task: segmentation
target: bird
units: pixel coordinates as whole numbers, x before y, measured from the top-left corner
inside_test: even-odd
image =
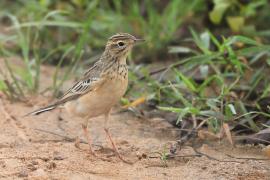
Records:
[[[127,33],[117,33],[109,38],[106,44],[105,49],[98,61],[97,61],[82,75],[83,76],[57,100],[52,104],[29,113],[25,116],[34,115],[38,115],[42,113],[50,111],[54,109],[63,107],[69,114],[83,118],[82,129],[89,146],[90,152],[93,156],[97,156],[92,146],[92,140],[88,131],[88,123],[89,119],[99,116],[104,115],[104,130],[111,143],[113,150],[120,160],[127,162],[120,154],[112,137],[108,127],[108,122],[110,118],[110,113],[113,106],[118,103],[120,99],[126,92],[128,85],[128,74],[127,57],[129,53],[138,42],[143,42],[144,40]]]

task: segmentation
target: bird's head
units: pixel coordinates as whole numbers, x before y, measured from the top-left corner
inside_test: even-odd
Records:
[[[110,37],[107,42],[105,51],[109,52],[111,56],[120,57],[125,56],[129,53],[132,48],[136,43],[144,41],[143,39],[138,39],[135,37],[127,33],[119,33]]]

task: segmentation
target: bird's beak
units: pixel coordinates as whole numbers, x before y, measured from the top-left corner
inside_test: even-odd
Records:
[[[146,41],[143,39],[136,39],[138,38],[134,39],[135,43],[140,43]]]

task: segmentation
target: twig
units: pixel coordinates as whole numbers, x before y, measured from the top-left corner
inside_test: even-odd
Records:
[[[186,142],[192,138],[196,138],[194,137],[197,136],[198,129],[202,127],[207,121],[209,119],[207,119],[203,120],[197,127],[194,126],[190,131],[189,129],[188,133],[179,140],[177,140],[177,142],[181,149],[181,145],[182,147]]]
[[[192,157],[200,157],[200,155],[198,154],[184,155],[174,155],[170,154],[169,153],[168,158],[179,158]]]
[[[1,160],[8,159],[16,159],[25,160],[40,159],[44,161],[47,161],[51,158],[45,157],[35,156],[25,157],[21,156],[23,157],[15,156],[11,156],[13,157],[0,157]]]
[[[161,68],[157,70],[149,72],[150,77],[151,76],[162,72],[169,69],[170,66],[166,66],[168,67]],[[145,76],[143,76],[139,78],[139,80],[143,80],[147,77]]]
[[[263,161],[267,161],[270,159],[265,158],[261,158],[245,157],[236,157],[232,155],[224,153],[226,156],[234,159],[245,160],[250,160]],[[220,160],[211,156],[208,155],[197,150],[196,148],[192,147],[193,150],[198,154],[202,156],[204,156],[208,158],[208,159],[215,160],[221,162],[232,162],[241,163],[243,162],[236,161],[224,160]],[[217,151],[216,149],[215,151]]]
[[[38,144],[42,143],[42,144],[46,142],[58,143],[59,142],[71,142],[64,139],[58,139],[60,140],[54,139],[43,139],[41,140],[31,140],[31,143],[38,143]]]
[[[201,156],[204,156],[211,160],[214,160],[220,162],[231,162],[238,163],[242,163],[242,162],[230,160],[221,160],[214,157],[210,156],[207,154],[203,153],[199,151],[195,148],[191,146],[195,153]]]
[[[33,130],[39,131],[53,135],[63,138],[61,141],[62,143],[62,141],[71,142],[75,142],[76,140],[76,138],[73,138],[66,136],[53,132],[41,129],[36,128]],[[79,139],[79,142],[84,144],[88,144],[86,141]],[[98,147],[103,148],[103,146],[97,144],[93,144],[93,145]],[[59,142],[59,140],[46,140],[48,141],[55,142]]]
[[[197,134],[197,130],[194,128],[192,128],[191,131],[190,131],[184,136],[179,140],[177,140],[177,143],[180,147],[181,148],[186,142],[192,138],[194,138]]]
[[[145,166],[145,168],[154,167],[160,167],[164,168],[169,166],[165,164],[153,164]]]
[[[161,68],[157,70],[151,71],[149,74],[150,76],[163,72],[161,76],[162,77],[172,68],[175,68],[182,65],[183,64],[189,61],[190,59],[191,58],[186,58],[188,59],[185,59],[181,61],[171,64],[170,65],[163,68]],[[139,80],[143,80],[147,77],[145,76],[143,76],[139,78]],[[159,78],[159,82],[160,81],[162,78]]]
[[[186,58],[182,60],[175,63],[171,64],[170,65],[163,68],[157,69],[159,70],[151,71],[149,74],[150,76],[163,72],[160,78],[158,79],[161,80],[162,78],[166,73],[168,71],[173,68],[175,68],[181,66],[181,65],[193,60],[194,60],[194,57],[189,57],[187,58]],[[214,59],[215,59],[215,58],[220,56],[220,53],[217,53],[211,57],[209,57],[209,60]],[[147,77],[145,76],[143,76],[139,78],[139,80],[143,80]],[[216,68],[211,67],[215,70],[216,72]],[[217,72],[217,74],[220,74],[220,72]],[[197,56],[196,58],[201,58]],[[205,56],[204,54],[203,56]]]
[[[228,154],[225,153],[225,155],[231,158],[237,159],[248,160],[264,161],[269,161],[269,159],[265,158],[261,158],[247,157],[236,157],[232,155]]]
[[[253,135],[249,136],[238,136],[236,137],[236,141],[249,140],[257,140],[257,143],[259,141],[265,143],[270,144],[270,141],[260,138],[252,137]]]
[[[167,157],[171,159],[175,158],[179,158],[194,157],[200,157],[200,155],[198,154],[184,155],[175,155],[169,154]],[[161,156],[150,156],[147,158],[161,158]]]
[[[75,142],[76,140],[76,138],[73,138],[66,136],[53,132],[41,129],[36,128],[33,130],[39,131],[53,135],[63,138],[64,141],[71,142]],[[87,144],[87,142],[82,140],[80,140],[80,143]]]

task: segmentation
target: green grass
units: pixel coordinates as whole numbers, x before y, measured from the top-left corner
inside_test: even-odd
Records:
[[[138,84],[143,89],[145,83],[149,84],[146,90],[149,94],[149,99],[158,102],[158,109],[175,113],[178,115],[177,124],[191,116],[196,119],[208,119],[207,123],[209,128],[214,132],[219,132],[224,123],[229,123],[233,127],[239,124],[254,132],[258,132],[263,127],[263,123],[270,117],[269,111],[262,110],[264,105],[259,103],[261,99],[268,97],[270,82],[268,74],[269,66],[268,61],[270,46],[258,42],[248,37],[238,35],[227,37],[222,37],[221,41],[216,39],[214,35],[207,31],[199,35],[195,31],[191,29],[191,33],[193,37],[193,41],[198,47],[190,51],[190,57],[184,59],[180,59],[170,66],[159,76],[165,80],[159,81],[146,74],[146,82]],[[182,53],[183,47],[172,47],[174,53]],[[171,74],[173,78],[168,75],[166,78],[166,73]],[[142,96],[139,94],[131,94],[134,96]],[[133,81],[139,81],[134,77]],[[142,69],[142,74],[146,71]],[[184,47],[185,50],[190,47]]]
[[[46,18],[53,17],[51,16],[59,14],[62,12],[53,12],[55,13],[50,13],[41,20],[37,24],[29,23],[22,23],[14,16],[9,14],[5,15],[10,19],[11,23],[10,30],[14,31],[14,34],[12,34],[13,39],[5,38],[10,41],[8,42],[13,44],[11,48],[5,48],[3,44],[7,41],[2,41],[2,48],[0,49],[1,55],[4,59],[8,59],[11,57],[15,57],[19,54],[23,61],[23,66],[21,67],[12,68],[11,64],[13,63],[8,61],[10,60],[5,60],[5,64],[11,78],[12,79],[10,83],[11,85],[15,84],[14,89],[17,95],[22,95],[26,92],[37,93],[39,89],[40,73],[41,64],[48,62],[55,54],[61,52],[60,59],[57,63],[55,75],[53,77],[54,82],[52,88],[54,89],[55,93],[67,78],[68,75],[75,70],[78,63],[82,55],[83,47],[86,43],[86,39],[85,37],[88,32],[88,25],[86,22],[83,27],[75,26],[81,30],[80,35],[78,39],[74,44],[70,43],[65,44],[61,44],[61,46],[50,49],[47,49],[44,53],[44,45],[47,40],[46,35],[48,26]],[[67,56],[69,53],[70,65],[63,77],[58,77],[58,72],[64,60]],[[74,28],[72,23],[70,24],[67,23],[64,25],[60,23],[59,24],[55,23],[55,27],[59,29],[68,27]]]

